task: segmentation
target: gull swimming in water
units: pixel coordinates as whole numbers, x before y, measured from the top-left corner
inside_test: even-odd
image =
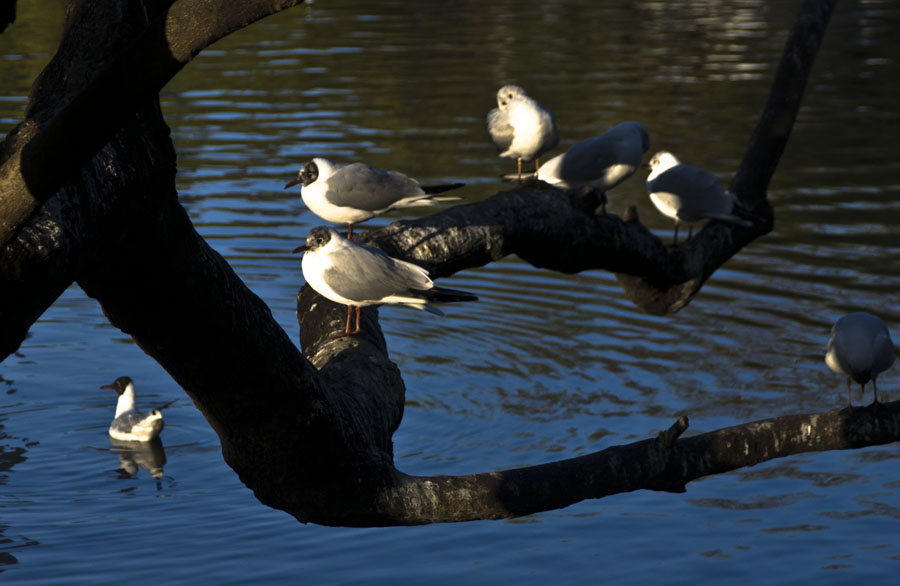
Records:
[[[882,372],[888,369],[895,360],[895,354],[890,334],[884,322],[880,318],[866,312],[854,312],[841,317],[833,326],[824,361],[832,371],[847,375],[848,406],[852,406],[850,395],[851,379],[862,386],[860,390],[864,391],[865,384],[871,380],[874,392],[874,403],[878,403],[876,377]]]
[[[102,386],[99,388],[115,390],[119,396],[114,419],[109,428],[109,435],[116,440],[146,442],[158,437],[164,426],[161,410],[172,404],[172,402],[147,412],[140,412],[136,410],[134,383],[130,377],[124,376],[118,378],[111,384]]]
[[[491,110],[487,116],[487,129],[501,157],[517,159],[519,181],[522,174],[522,162],[535,160],[535,170],[539,168],[541,155],[556,146],[560,140],[552,112],[526,94],[525,90],[515,85],[504,85],[497,93],[498,107]]]
[[[393,258],[376,248],[348,240],[332,229],[323,226],[314,228],[309,234],[305,245],[298,247],[294,252],[305,252],[301,266],[305,280],[314,290],[328,299],[348,306],[346,327],[343,336],[360,333],[360,309],[364,306],[383,304],[392,304],[412,307],[439,315],[445,315],[429,302],[472,301],[477,300],[476,296],[466,292],[443,288],[435,287],[426,270],[414,264]],[[351,316],[354,306],[356,310],[356,328],[351,331]]]
[[[556,156],[542,164],[536,172],[536,178],[549,184],[565,189],[591,186],[605,192],[616,186],[631,176],[641,165],[644,153],[648,150],[650,142],[649,134],[641,122],[629,121],[616,125],[600,136],[591,137],[572,146],[564,153]]]
[[[318,216],[329,222],[348,224],[348,239],[352,236],[353,225],[394,209],[416,206],[433,206],[440,202],[461,199],[457,197],[435,198],[436,194],[462,187],[463,183],[426,186],[420,185],[418,181],[396,171],[384,171],[363,163],[355,163],[344,165],[336,164],[325,158],[317,157],[304,165],[296,178],[285,185],[286,189],[301,183],[301,197],[307,207]]]
[[[679,224],[683,221],[689,224],[689,240],[692,234],[693,223],[705,218],[712,218],[744,226],[751,226],[751,222],[735,214],[749,215],[738,203],[734,195],[726,190],[715,176],[699,167],[683,164],[670,152],[660,151],[654,155],[648,164],[651,172],[647,179],[647,189],[651,200],[659,211],[669,217],[675,219],[674,241],[676,245]]]

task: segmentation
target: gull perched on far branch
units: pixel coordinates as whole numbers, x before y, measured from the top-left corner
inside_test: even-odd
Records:
[[[317,157],[303,166],[296,179],[286,183],[285,189],[302,183],[301,197],[308,208],[319,217],[329,222],[349,224],[347,238],[352,237],[353,224],[364,221],[393,209],[417,206],[433,206],[440,202],[461,199],[457,197],[433,197],[437,194],[461,187],[462,183],[427,186],[420,185],[418,181],[396,171],[384,171],[363,163],[355,163],[344,165],[335,164],[326,159]]]
[[[526,94],[525,90],[515,85],[504,85],[497,93],[498,106],[490,111],[487,116],[487,129],[501,156],[507,158],[515,158],[517,162],[519,181],[522,174],[522,162],[534,160],[536,171],[540,163],[539,159],[542,154],[555,147],[560,140],[552,112]]]
[[[430,312],[437,315],[445,315],[429,302],[476,301],[477,297],[470,293],[444,288],[435,287],[426,270],[414,264],[393,258],[376,248],[348,240],[328,227],[315,227],[309,234],[305,245],[298,247],[294,252],[305,252],[301,265],[307,284],[324,297],[348,307],[346,327],[342,335],[354,335],[360,333],[360,309],[364,306],[383,304],[403,305]],[[351,316],[354,306],[356,315],[356,328],[351,330]]]
[[[591,186],[605,192],[629,178],[641,165],[644,153],[648,150],[650,142],[649,134],[641,123],[633,121],[620,123],[601,135],[589,138],[572,146],[564,153],[556,156],[539,166],[535,178],[563,189]]]
[[[827,347],[825,362],[832,371],[847,375],[848,406],[852,406],[850,393],[851,379],[860,385],[863,392],[866,382],[872,381],[874,393],[874,403],[878,402],[876,378],[878,374],[888,369],[895,362],[895,353],[890,335],[886,325],[879,317],[865,312],[854,312],[842,317],[834,324]]]
[[[677,245],[677,237],[679,225],[682,221],[689,224],[689,240],[691,237],[693,223],[705,218],[716,219],[744,226],[751,226],[751,221],[738,216],[755,217],[741,207],[733,194],[726,190],[715,176],[699,167],[683,164],[670,152],[660,151],[654,155],[648,164],[651,172],[647,179],[647,188],[651,201],[661,213],[675,220],[673,244]]]

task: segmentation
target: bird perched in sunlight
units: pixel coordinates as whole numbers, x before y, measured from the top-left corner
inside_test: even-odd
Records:
[[[394,209],[416,206],[431,206],[443,201],[459,200],[458,197],[433,197],[437,194],[461,187],[463,183],[424,186],[414,179],[395,171],[384,171],[362,163],[339,165],[318,156],[304,165],[296,178],[285,185],[286,189],[301,183],[301,197],[307,207],[315,214],[328,222],[348,224],[348,238],[352,237],[353,224],[361,222]]]
[[[526,94],[525,90],[515,85],[504,85],[497,93],[498,106],[490,111],[487,116],[487,129],[501,156],[507,158],[515,158],[517,162],[519,181],[522,174],[522,162],[535,161],[535,170],[539,168],[541,155],[556,146],[560,140],[552,112]]]
[[[303,252],[302,271],[308,285],[324,297],[348,307],[346,327],[342,335],[354,335],[360,333],[360,309],[364,306],[383,304],[394,304],[412,307],[439,315],[444,314],[429,303],[434,302],[471,301],[477,300],[476,296],[467,292],[435,287],[426,270],[414,264],[393,258],[376,248],[348,240],[328,227],[317,227],[310,231],[305,245],[298,247],[294,252]],[[356,327],[351,331],[351,316],[355,306]]]
[[[115,415],[109,429],[109,435],[116,440],[146,442],[158,437],[164,426],[161,410],[172,404],[172,401],[156,409],[146,412],[137,411],[134,385],[131,377],[123,376],[118,378],[111,384],[99,388],[114,390],[119,395]]]
[[[572,146],[564,153],[556,156],[540,165],[536,173],[537,179],[564,189],[591,186],[604,192],[616,186],[631,176],[641,165],[644,153],[649,149],[650,140],[648,132],[641,123],[633,121],[620,123],[601,135],[589,138]]]
[[[850,393],[851,379],[860,385],[863,392],[866,383],[871,380],[874,392],[874,403],[878,402],[876,378],[882,372],[886,371],[895,361],[895,353],[890,335],[886,325],[879,317],[866,312],[855,312],[841,317],[833,326],[824,361],[832,371],[847,375],[848,406],[852,406]]]
[[[742,218],[739,214],[749,218],[754,217],[739,205],[734,195],[725,189],[714,175],[698,167],[681,163],[674,155],[666,151],[660,151],[654,155],[648,164],[651,172],[647,179],[647,189],[651,200],[657,209],[666,216],[675,219],[675,226],[673,243],[677,244],[678,227],[682,221],[689,224],[689,240],[692,235],[692,224],[704,218],[712,218],[748,227],[752,224],[748,219]]]

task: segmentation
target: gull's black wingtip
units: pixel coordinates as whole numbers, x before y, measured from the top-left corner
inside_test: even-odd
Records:
[[[460,188],[465,186],[465,183],[457,183],[437,185],[421,186],[422,190],[427,194],[437,194],[456,189]]]
[[[478,297],[471,293],[463,291],[439,287],[434,287],[426,292],[426,298],[428,301],[439,302],[458,302],[477,301]]]

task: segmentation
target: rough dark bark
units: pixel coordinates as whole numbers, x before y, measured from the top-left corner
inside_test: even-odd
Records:
[[[16,350],[30,326],[76,277],[86,240],[101,232],[100,219],[111,213],[126,214],[124,194],[174,193],[174,152],[158,107],[158,90],[206,45],[255,20],[301,2],[297,0],[259,0],[237,3],[206,0],[170,0],[163,2],[76,1],[70,4],[65,34],[57,53],[34,84],[25,118],[0,145],[0,358]],[[105,194],[111,198],[90,202],[91,194]],[[78,209],[82,199],[89,209]]]
[[[79,26],[71,27],[54,64],[47,67],[52,73],[55,65],[67,68],[73,61],[69,52],[78,55],[82,49],[105,48],[106,52],[81,61],[75,76],[53,77],[63,88],[63,98],[38,92],[34,94],[52,102],[33,99],[25,124],[31,129],[26,140],[17,148],[0,152],[0,183],[5,187],[0,194],[0,245],[6,244],[44,202],[58,191],[70,177],[85,165],[147,100],[154,100],[166,83],[201,50],[219,39],[261,18],[302,2],[298,0],[245,0],[241,2],[219,2],[211,0],[168,0],[155,3],[128,2],[119,8],[123,14],[116,15],[111,5],[86,1],[73,2],[70,12],[70,22],[78,22]],[[72,92],[66,81],[76,84],[78,89]],[[89,28],[93,34],[89,38],[81,35]],[[122,24],[121,28],[109,26],[112,22]],[[81,27],[92,20],[94,27]]]
[[[751,228],[744,228],[721,222],[709,222],[694,241],[669,249],[674,270],[667,281],[660,282],[635,274],[620,273],[616,275],[632,302],[650,313],[663,314],[677,311],[689,303],[714,271],[753,239],[770,231],[774,224],[774,215],[765,193],[786,145],[798,113],[808,78],[837,0],[805,0],[787,39],[782,57],[775,75],[769,97],[752,136],[741,164],[730,185],[730,191],[736,194],[741,202],[764,221]]]
[[[569,460],[513,470],[456,477],[411,477],[395,469],[391,437],[403,417],[404,385],[379,329],[376,309],[363,310],[364,335],[336,340],[330,335],[342,328],[346,310],[305,288],[297,295],[302,355],[265,306],[194,230],[174,191],[174,152],[151,87],[142,99],[127,98],[132,109],[117,126],[101,127],[90,141],[99,145],[116,134],[77,174],[34,183],[16,172],[15,159],[44,131],[50,153],[67,139],[48,130],[68,104],[78,104],[90,72],[123,45],[105,10],[120,4],[96,1],[75,10],[61,52],[36,84],[27,120],[1,145],[6,174],[0,173],[0,186],[24,189],[35,210],[0,253],[0,357],[14,351],[35,319],[73,279],[101,304],[110,322],[129,334],[180,383],[219,435],[225,459],[262,502],[289,512],[299,520],[334,525],[390,525],[502,518],[558,508],[582,500],[635,489],[680,490],[692,479],[795,453],[877,444],[900,439],[900,405],[779,418],[682,439],[686,418],[659,437]],[[772,228],[772,212],[763,196],[799,108],[799,97],[833,2],[805,2],[774,85],[773,95],[732,187],[767,220],[747,229],[711,221],[692,241],[673,250],[633,219],[595,212],[602,195],[582,190],[565,195],[544,185],[528,185],[421,220],[398,223],[364,236],[393,255],[418,262],[440,277],[515,253],[537,266],[572,272],[599,268],[616,272],[637,304],[653,312],[675,311],[689,301],[709,275],[743,246]],[[196,45],[187,40],[159,63],[143,62],[156,82],[175,71]],[[162,12],[126,13],[119,16],[155,49],[147,31],[158,30]],[[58,99],[47,91],[62,77],[69,79]],[[210,30],[225,31],[228,27],[211,17]],[[127,89],[112,87],[110,95],[126,96]],[[189,6],[189,0],[178,0],[168,10]],[[53,181],[65,185],[54,196]],[[291,4],[248,2],[254,6]],[[99,40],[81,42],[97,32]],[[193,1],[209,8],[217,3]]]
[[[137,201],[167,195],[174,199],[175,154],[155,96],[132,104],[135,113],[93,159],[90,165],[71,175],[56,197],[48,198],[13,239],[0,249],[0,357],[17,349],[29,327],[76,278],[82,261],[97,254],[96,240],[118,222],[127,226],[130,212],[125,203],[130,193]],[[98,2],[91,5],[93,18],[78,19],[80,11],[75,7],[70,14],[70,24],[56,55],[34,83],[25,117],[0,146],[0,217],[10,225],[17,214],[38,200],[16,190],[24,184],[14,162],[21,152],[57,112],[74,99],[95,70],[101,67],[139,31],[146,19],[144,7],[137,3]],[[53,174],[55,162],[49,156],[41,173]]]
[[[688,426],[684,416],[657,437],[575,458],[532,467],[492,473],[452,477],[442,476],[423,478],[402,476],[379,497],[378,509],[391,524],[464,521],[474,517],[486,519],[514,517],[567,506],[583,500],[642,489],[683,492],[687,483],[702,477],[750,466],[773,459],[807,452],[857,448],[894,442],[900,438],[900,402],[866,407],[773,418],[679,439]]]

